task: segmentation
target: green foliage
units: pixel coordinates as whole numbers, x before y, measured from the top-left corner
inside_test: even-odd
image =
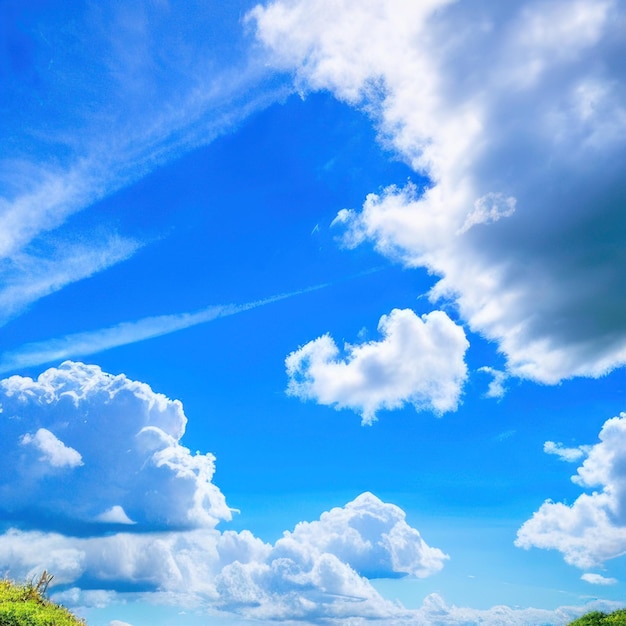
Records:
[[[32,582],[22,585],[18,585],[6,580],[0,580],[0,626],[85,626],[85,623],[74,616],[66,609],[51,602],[43,596],[53,576],[44,572],[37,583]]]
[[[609,614],[597,611],[589,613],[570,623],[569,626],[626,626],[626,609],[621,609]]]

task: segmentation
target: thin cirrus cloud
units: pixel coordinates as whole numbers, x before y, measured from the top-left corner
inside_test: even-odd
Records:
[[[36,301],[59,290],[72,283],[91,276],[131,257],[143,245],[138,241],[112,234],[103,241],[94,242],[87,246],[82,244],[54,245],[48,254],[44,256],[22,252],[0,262],[0,276],[3,285],[0,289],[0,325],[4,324],[20,314]]]
[[[464,356],[469,345],[462,327],[456,324],[443,311],[434,311],[420,318],[410,309],[395,309],[381,318],[377,327],[384,339],[356,345],[345,344],[343,358],[331,335],[325,335],[301,347],[286,358],[286,368],[289,379],[287,393],[303,400],[311,400],[340,409],[347,408],[361,414],[363,424],[371,424],[380,410],[396,409],[410,403],[417,410],[430,410],[438,414],[456,410],[467,374]]]
[[[208,143],[234,127],[252,113],[280,99],[291,89],[279,81],[265,81],[269,70],[244,50],[234,55],[235,47],[220,46],[216,37],[209,41],[205,36],[207,21],[211,19],[202,2],[190,1],[185,8],[187,20],[173,19],[168,3],[139,4],[132,7],[75,3],[39,24],[24,14],[19,22],[8,10],[3,32],[8,44],[28,51],[18,65],[2,65],[9,78],[2,83],[3,126],[0,130],[0,275],[5,286],[0,296],[5,322],[38,299],[128,258],[141,246],[129,238],[109,237],[110,247],[102,246],[102,230],[80,233],[87,246],[67,245],[75,236],[70,218],[190,149]],[[218,32],[231,41],[241,35],[236,8]],[[24,76],[33,77],[27,102],[21,92]],[[196,42],[192,59],[188,53],[190,40]],[[42,122],[41,107],[46,109],[46,121]]]
[[[124,322],[107,328],[67,335],[63,337],[26,344],[14,350],[0,355],[0,374],[24,368],[77,357],[81,357],[118,347],[161,336],[242,312],[326,287],[327,283],[316,286],[239,305],[214,305],[196,312],[157,316],[153,316],[132,322]]]
[[[626,52],[616,0],[487,3],[478,1],[379,2],[277,0],[253,9],[247,16],[274,67],[291,73],[300,91],[325,90],[374,118],[382,142],[394,148],[418,173],[428,175],[431,184],[422,189],[411,183],[368,195],[360,210],[341,210],[336,221],[348,247],[371,241],[379,252],[407,266],[425,268],[440,279],[429,294],[432,301],[452,300],[471,329],[496,342],[506,358],[508,374],[549,384],[575,376],[600,376],[626,362],[626,299],[622,287],[625,269],[623,244],[625,184],[621,165],[626,157],[626,96],[620,59]]]
[[[622,413],[604,423],[599,435],[599,442],[594,445],[579,448],[586,458],[571,480],[583,489],[593,489],[592,493],[582,493],[571,505],[547,500],[519,530],[515,542],[517,546],[528,549],[532,547],[559,550],[567,563],[583,569],[600,566],[606,561],[623,555],[626,550],[626,459],[626,414]],[[574,460],[570,449],[563,449],[557,444],[546,442],[547,452],[557,454],[566,460]]]

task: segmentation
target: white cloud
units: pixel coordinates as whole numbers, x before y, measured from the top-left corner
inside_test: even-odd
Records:
[[[0,442],[0,489],[3,495],[1,508],[12,512],[34,507],[47,514],[54,513],[82,523],[97,521],[102,512],[119,507],[142,528],[177,526],[213,526],[221,519],[230,519],[231,513],[221,492],[212,482],[214,467],[214,455],[193,454],[179,443],[187,421],[180,403],[153,392],[148,385],[105,373],[96,366],[66,362],[59,367],[47,370],[36,380],[16,375],[0,381],[0,399],[3,436]],[[82,465],[70,473],[43,474],[39,463],[33,462],[42,452],[50,464]],[[21,441],[32,445],[15,445]]]
[[[345,243],[352,246],[369,239],[381,253],[412,267],[424,267],[441,279],[430,294],[431,300],[452,299],[471,329],[500,344],[510,374],[550,384],[571,376],[600,376],[626,362],[626,300],[623,290],[624,179],[619,165],[626,157],[626,88],[617,59],[624,57],[626,42],[620,34],[623,6],[614,0],[519,0],[503,3],[429,1],[425,2],[336,0],[278,0],[254,9],[248,16],[275,67],[293,72],[301,91],[326,89],[350,104],[362,108],[374,119],[382,140],[431,181],[423,190],[412,184],[368,196],[360,212],[343,210],[337,218],[346,228]]]
[[[345,506],[323,513],[319,521],[299,523],[292,533],[285,533],[285,537],[277,542],[275,550],[279,552],[283,550],[288,551],[292,545],[306,546],[308,550],[332,553],[359,573],[370,578],[393,576],[399,574],[410,574],[420,578],[429,576],[441,570],[447,557],[441,550],[427,546],[417,530],[406,524],[404,511],[392,504],[384,503],[370,493],[364,493]]]
[[[478,371],[492,376],[492,379],[489,384],[485,397],[488,398],[503,398],[506,392],[505,382],[509,377],[507,373],[488,366],[482,366]]]
[[[0,260],[0,277],[2,284],[0,291],[0,326],[21,313],[31,304],[39,299],[63,288],[69,284],[88,277],[130,257],[142,246],[139,242],[118,236],[109,236],[87,246],[63,242],[54,246],[45,256],[23,253],[15,254],[9,259]]]
[[[566,448],[561,443],[550,441],[545,441],[543,449],[546,454],[552,454],[558,456],[562,461],[573,462],[580,460],[589,452],[589,446],[581,446],[574,448]]]
[[[5,288],[0,293],[5,318],[19,314],[23,308],[37,299],[132,255],[138,246],[127,239],[126,251],[109,249],[107,259],[97,257],[102,227],[77,234],[71,217],[183,153],[211,141],[236,126],[251,113],[275,102],[293,89],[277,81],[263,81],[270,71],[243,47],[231,44],[242,36],[238,8],[221,10],[220,28],[213,27],[216,16],[199,2],[191,1],[174,8],[167,3],[118,7],[113,5],[81,6],[73,17],[75,28],[65,29],[51,12],[40,20],[41,36],[29,39],[32,50],[28,71],[39,78],[32,94],[24,96],[24,74],[7,78],[0,155],[0,277]],[[64,245],[54,246],[78,239],[87,241],[94,254],[77,249],[58,263]],[[46,116],[30,104],[34,101],[45,102]],[[220,45],[222,37],[230,44]]]
[[[559,550],[567,562],[581,568],[596,567],[608,560],[626,554],[626,413],[606,421],[599,435],[600,442],[588,448],[587,457],[572,478],[573,482],[585,489],[593,489],[592,493],[583,493],[570,505],[547,500],[518,531],[516,545],[527,549],[533,547]]]
[[[406,523],[404,512],[395,505],[384,503],[370,493],[364,493],[343,507],[338,507],[322,514],[319,521],[299,523],[292,532],[287,532],[278,540],[262,563],[250,562],[246,565],[236,562],[224,568],[216,580],[220,607],[255,619],[286,619],[311,620],[361,617],[369,619],[399,618],[411,614],[407,610],[383,599],[369,582],[368,578],[410,574],[420,577],[430,576],[441,569],[447,557],[441,550],[428,546],[417,531]]]
[[[116,524],[126,524],[131,525],[136,523],[130,519],[122,507],[118,505],[114,505],[95,518],[97,521]]]
[[[114,620],[110,622],[108,626],[132,626],[131,624],[117,620]]]
[[[298,295],[326,287],[326,283],[294,292],[283,294],[240,305],[217,305],[209,306],[197,312],[155,316],[148,317],[134,322],[123,322],[107,328],[76,333],[57,338],[26,344],[12,351],[0,354],[0,373],[5,373],[24,368],[72,358],[87,356],[99,352],[171,333],[220,318],[240,313]]]
[[[606,586],[607,585],[613,585],[617,583],[617,579],[610,577],[606,577],[596,573],[585,573],[581,576],[581,580],[582,580],[591,584]]]
[[[412,612],[382,598],[363,574],[384,575],[411,573],[423,577],[439,571],[446,557],[441,551],[427,545],[415,529],[406,524],[404,512],[394,505],[384,503],[370,494],[363,494],[345,506],[323,514],[318,522],[301,523],[271,546],[256,538],[249,531],[221,533],[214,529],[139,533],[124,533],[88,538],[68,537],[57,533],[11,530],[0,536],[0,566],[17,578],[29,577],[45,569],[55,571],[55,583],[71,585],[85,576],[101,585],[103,591],[119,588],[170,595],[170,600],[186,607],[198,599],[220,610],[255,619],[297,620],[353,618],[383,619],[409,616]],[[103,599],[87,599],[77,586],[59,594],[62,601],[74,604]]]
[[[289,380],[287,392],[304,400],[312,399],[321,404],[332,405],[338,409],[349,408],[361,414],[363,423],[368,424],[374,421],[378,410],[399,408],[408,402],[418,410],[430,409],[439,414],[457,409],[463,383],[468,375],[464,355],[469,345],[462,328],[454,323],[444,312],[435,311],[421,318],[409,309],[394,309],[390,314],[381,316],[378,328],[384,339],[356,345],[345,344],[344,348],[346,355],[342,360],[338,347],[329,335],[325,335],[301,347],[286,358],[286,367]]]
[[[56,468],[61,468],[65,467],[72,468],[83,465],[81,454],[76,450],[67,446],[61,441],[51,432],[44,428],[39,428],[34,435],[27,433],[19,440],[22,445],[31,445],[40,451],[43,455],[38,459]]]
[[[212,454],[192,454],[179,443],[187,423],[181,403],[150,390],[149,385],[104,373],[99,367],[67,362],[40,375],[37,380],[15,376],[0,381],[2,436],[0,443],[0,488],[2,507],[16,526],[0,535],[0,569],[16,579],[29,579],[44,570],[55,572],[54,582],[67,588],[56,595],[64,602],[85,605],[111,602],[117,593],[139,593],[183,606],[200,605],[246,618],[293,620],[356,618],[395,619],[411,613],[381,597],[367,578],[378,576],[429,576],[439,571],[448,557],[440,550],[428,545],[399,508],[366,492],[347,504],[324,513],[318,521],[301,523],[270,546],[246,530],[219,532],[217,523],[232,516],[223,495],[213,483],[214,461]],[[30,458],[41,454],[63,472],[45,472]],[[89,589],[79,587],[88,579]],[[31,530],[19,529],[25,523]]]

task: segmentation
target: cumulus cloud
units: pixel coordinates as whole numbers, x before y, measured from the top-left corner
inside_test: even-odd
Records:
[[[383,599],[368,582],[368,578],[407,575],[422,577],[430,576],[441,569],[447,557],[441,550],[428,546],[417,531],[406,523],[404,511],[394,505],[383,502],[370,493],[364,493],[348,504],[323,513],[318,521],[302,522],[276,542],[263,562],[250,562],[246,565],[236,562],[224,568],[216,580],[221,607],[256,619],[299,619],[308,620],[347,617],[361,617],[369,619],[400,618],[411,613]]]
[[[416,410],[428,409],[440,414],[457,408],[467,372],[464,356],[469,344],[462,328],[454,323],[444,312],[435,311],[420,318],[410,309],[394,309],[390,314],[381,316],[378,328],[384,339],[356,345],[344,344],[345,357],[341,358],[339,349],[330,335],[325,335],[301,347],[286,358],[286,368],[289,379],[287,392],[304,400],[311,399],[338,409],[349,408],[361,414],[363,423],[368,425],[374,421],[378,410],[399,408],[407,403],[412,404]]]
[[[231,513],[220,490],[213,484],[214,458],[212,454],[193,454],[179,442],[185,430],[186,420],[181,403],[152,391],[148,385],[130,380],[124,375],[113,376],[96,367],[68,361],[41,374],[37,380],[16,375],[0,381],[0,400],[3,437],[0,443],[0,490],[2,511],[16,515],[22,510],[36,508],[46,516],[52,514],[83,523],[95,522],[116,512],[119,520],[133,519],[143,528],[213,526],[221,519],[230,519]],[[49,466],[70,471],[49,473]]]
[[[285,537],[276,544],[287,551],[294,544],[307,546],[311,549],[332,553],[367,578],[390,577],[399,574],[410,574],[420,578],[429,576],[442,569],[447,556],[439,549],[428,546],[421,537],[419,532],[406,523],[404,511],[392,504],[384,503],[371,493],[364,493],[345,506],[323,513],[319,521],[299,523],[292,533],[285,533]]]
[[[598,566],[608,560],[626,554],[626,413],[607,420],[601,430],[598,443],[588,448],[587,457],[572,478],[573,482],[584,489],[592,489],[592,493],[582,493],[571,505],[547,500],[518,531],[516,545],[525,548],[536,547],[561,551],[566,562],[584,569]]]
[[[369,195],[360,211],[344,210],[339,215],[347,246],[370,240],[380,252],[410,267],[423,267],[441,279],[430,293],[431,300],[452,300],[471,329],[498,343],[512,375],[551,384],[572,376],[599,376],[626,362],[626,298],[621,287],[624,281],[623,247],[625,182],[619,165],[626,157],[626,86],[619,61],[625,54],[622,5],[614,0],[519,0],[505,3],[430,1],[424,2],[339,0],[275,0],[248,13],[273,66],[292,72],[301,91],[327,89],[342,100],[367,112],[375,121],[382,141],[393,148],[418,172],[428,177],[427,185],[410,184]]]
[[[69,604],[99,605],[111,602],[117,593],[137,593],[187,606],[200,604],[251,619],[297,620],[358,618],[392,620],[411,613],[381,597],[369,581],[370,577],[429,576],[441,570],[447,557],[440,549],[429,546],[417,530],[408,524],[403,510],[366,492],[344,506],[323,513],[318,521],[302,522],[271,546],[247,531],[219,531],[216,524],[232,515],[220,490],[213,484],[214,456],[191,452],[179,443],[187,422],[181,403],[154,392],[148,385],[103,372],[99,367],[68,361],[41,374],[37,380],[16,375],[0,381],[2,437],[0,444],[0,493],[3,512],[15,526],[0,535],[0,569],[16,579],[31,578],[44,570],[55,572],[55,583],[63,587],[55,597]],[[62,524],[53,524],[63,514]]]
[[[120,524],[136,524],[128,516],[122,507],[118,505],[115,505],[101,514],[94,518],[98,521],[109,523]]]
[[[29,577],[45,569],[54,571],[57,584],[72,585],[86,578],[101,585],[103,590],[119,590],[168,594],[179,601],[196,597],[223,611],[255,619],[300,620],[363,617],[370,619],[396,618],[410,615],[409,611],[382,598],[368,580],[368,576],[415,575],[422,577],[438,572],[447,557],[441,551],[426,544],[417,530],[406,524],[404,512],[394,505],[385,503],[366,492],[346,505],[323,514],[318,522],[300,523],[272,546],[253,536],[249,531],[235,532],[207,528],[183,531],[127,533],[81,538],[46,532],[11,530],[0,536],[0,565],[17,578]],[[74,586],[59,595],[65,602],[86,602],[80,587]]]
[[[67,446],[61,441],[51,432],[44,428],[39,428],[34,435],[27,433],[19,440],[22,445],[31,445],[40,451],[42,455],[38,460],[48,463],[50,466],[58,468],[67,467],[71,468],[83,465],[81,454],[76,450]]]
[[[582,446],[571,448],[564,447],[562,443],[556,443],[552,441],[545,441],[543,449],[545,453],[558,456],[562,461],[573,462],[580,460],[589,452],[589,446]]]
[[[477,370],[486,374],[491,375],[492,379],[489,383],[487,391],[485,394],[485,398],[503,398],[506,392],[506,388],[504,384],[508,377],[507,373],[488,366],[483,366]]]
[[[617,583],[617,579],[610,577],[606,577],[596,573],[585,573],[581,576],[581,580],[582,580],[591,584],[602,585],[604,586],[609,585],[613,585]]]

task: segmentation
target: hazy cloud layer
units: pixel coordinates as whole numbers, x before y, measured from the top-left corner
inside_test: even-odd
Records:
[[[583,489],[594,490],[590,493],[582,493],[571,505],[547,500],[518,531],[516,545],[525,548],[535,547],[560,551],[567,562],[581,568],[595,567],[610,559],[623,555],[626,550],[626,413],[606,421],[599,435],[600,442],[587,448],[587,457],[571,480]]]
[[[431,181],[428,187],[390,187],[367,198],[360,212],[343,210],[337,217],[344,227],[347,246],[370,240],[380,252],[411,267],[424,267],[441,278],[429,296],[453,300],[470,328],[499,343],[511,374],[549,384],[573,376],[599,376],[626,362],[626,315],[624,245],[626,186],[620,164],[626,159],[626,91],[622,59],[626,52],[620,3],[610,0],[515,1],[504,3],[431,1],[417,3],[344,0],[278,0],[256,8],[248,15],[273,65],[294,73],[296,85],[303,91],[324,89],[373,116],[382,140]]]
[[[416,410],[431,410],[439,414],[456,409],[467,374],[464,356],[469,344],[462,328],[454,323],[444,312],[435,311],[420,318],[410,309],[394,309],[390,314],[381,316],[378,327],[383,339],[357,345],[345,344],[343,359],[337,346],[329,335],[325,335],[301,347],[286,358],[286,368],[289,379],[287,392],[304,400],[311,399],[338,409],[349,408],[361,414],[363,423],[368,425],[374,421],[378,410],[399,408],[406,404],[412,404]]]

